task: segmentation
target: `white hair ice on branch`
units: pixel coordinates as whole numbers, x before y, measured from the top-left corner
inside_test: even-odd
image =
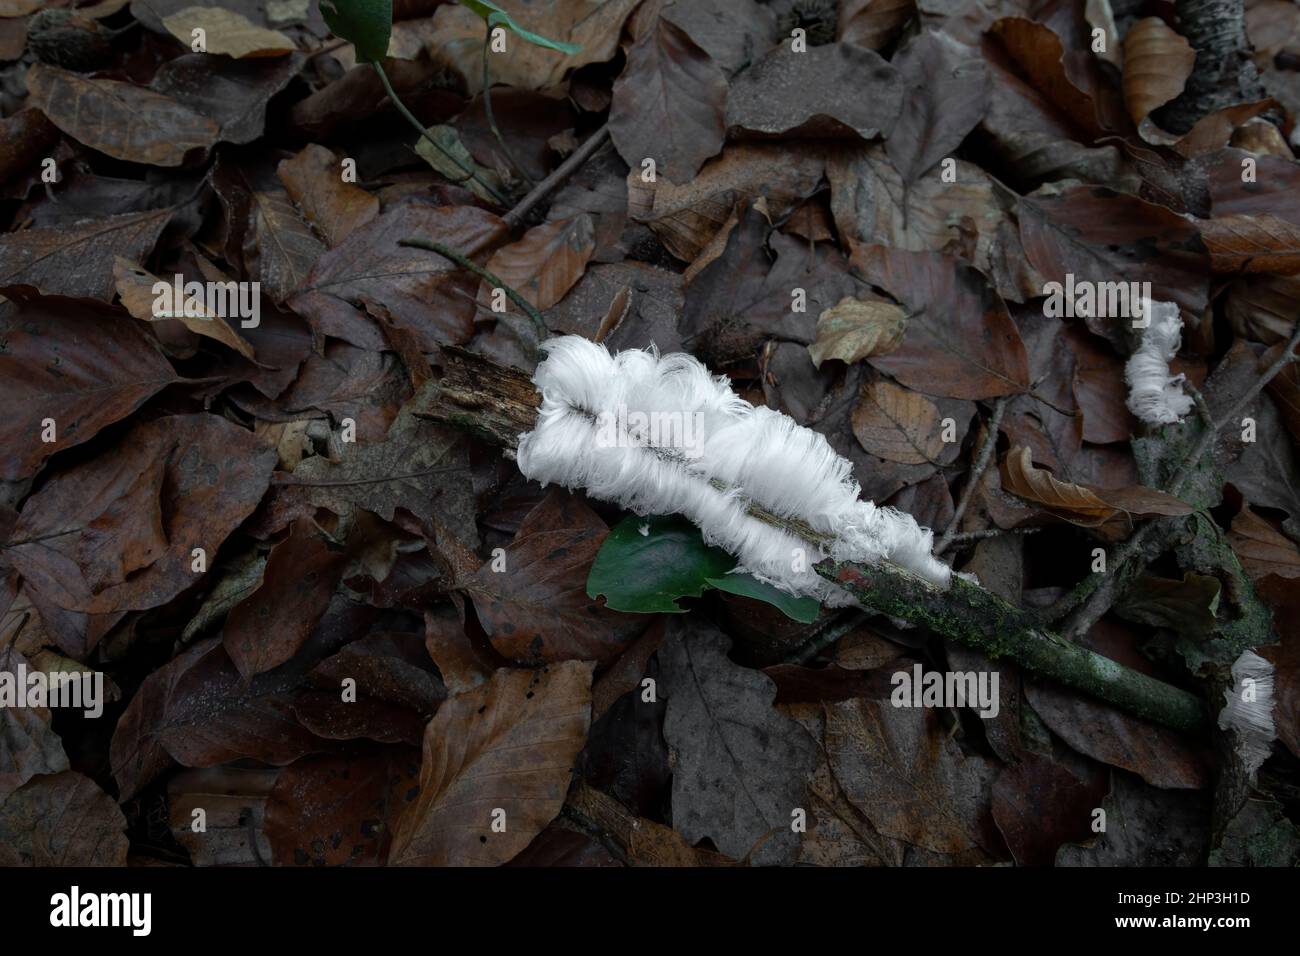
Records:
[[[1178,304],[1148,301],[1144,304],[1149,322],[1144,330],[1139,348],[1128,360],[1125,370],[1125,378],[1129,388],[1127,407],[1135,416],[1148,425],[1166,425],[1181,421],[1192,409],[1193,399],[1181,387],[1184,375],[1170,376],[1169,364],[1180,348],[1182,325]]]
[[[1225,705],[1219,716],[1218,722],[1220,729],[1236,731],[1236,749],[1252,781],[1258,769],[1268,757],[1277,734],[1273,715],[1275,669],[1270,661],[1248,649],[1240,655],[1230,669],[1235,686],[1224,692]]]
[[[848,593],[820,577],[812,566],[824,558],[871,564],[886,559],[946,588],[951,569],[932,555],[933,533],[907,514],[863,500],[849,461],[837,454],[822,435],[767,407],[756,407],[735,394],[725,376],[716,376],[690,354],[632,350],[611,356],[604,346],[575,335],[545,341],[545,357],[533,378],[543,397],[535,429],[520,438],[516,461],[525,477],[577,489],[642,515],[680,513],[699,526],[707,543],[718,545],[739,558],[738,568],[793,594],[816,597],[833,607],[854,603]],[[752,513],[757,511],[810,528],[809,541]],[[646,441],[644,421],[669,421],[655,442]]]

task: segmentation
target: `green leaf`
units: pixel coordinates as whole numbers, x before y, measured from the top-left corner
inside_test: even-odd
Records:
[[[460,4],[484,19],[489,28],[502,25],[523,39],[536,45],[570,55],[575,54],[582,48],[578,45],[549,39],[529,31],[519,26],[507,12],[487,0],[457,0]]]
[[[454,127],[446,125],[434,125],[425,131],[441,146],[442,152],[435,148],[422,136],[415,145],[415,152],[435,170],[452,181],[465,186],[481,198],[490,202],[498,201],[500,196],[506,193],[507,188],[499,173],[477,163]],[[466,179],[466,169],[474,171],[478,179]]]
[[[772,604],[792,619],[806,623],[816,619],[820,604],[812,598],[796,598],[745,574],[730,574],[737,560],[721,549],[705,545],[698,528],[680,516],[630,517],[617,524],[603,543],[589,574],[587,589],[588,597],[604,596],[609,609],[641,613],[681,613],[687,610],[676,602],[681,597],[699,597],[709,586]]]
[[[766,602],[778,608],[789,618],[802,623],[810,623],[817,619],[820,609],[820,603],[814,598],[793,596],[748,574],[728,574],[718,578],[708,578],[708,583],[717,589]]]
[[[392,23],[392,0],[321,0],[320,7],[326,23],[334,34],[354,44],[358,62],[381,62],[386,55],[390,39]]]
[[[736,564],[735,559],[720,549],[705,545],[697,527],[679,516],[642,518],[633,515],[617,524],[602,545],[589,574],[587,590],[589,597],[605,596],[607,606],[617,611],[651,613],[680,613],[686,610],[675,602],[680,597],[698,597],[708,586],[708,578],[723,576]]]

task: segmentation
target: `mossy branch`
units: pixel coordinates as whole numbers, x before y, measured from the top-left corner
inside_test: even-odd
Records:
[[[1035,614],[1014,606],[990,592],[955,575],[947,590],[892,564],[863,565],[826,561],[816,566],[818,573],[848,589],[865,609],[927,627],[935,633],[974,648],[995,659],[1007,658],[1033,673],[1094,696],[1130,713],[1183,731],[1205,725],[1208,712],[1200,697],[1155,679],[1074,644],[1041,627]],[[420,414],[470,431],[510,449],[518,445],[518,436],[534,427],[540,398],[525,373],[498,365],[480,356],[458,349],[445,349],[443,376],[421,404]],[[803,524],[751,507],[754,518],[778,525],[797,537],[815,542],[817,533]]]

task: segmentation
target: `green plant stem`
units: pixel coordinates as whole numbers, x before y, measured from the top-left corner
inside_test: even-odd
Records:
[[[439,254],[497,287],[501,288],[506,294],[533,322],[542,340],[551,335],[539,311],[518,292],[494,274],[462,254],[440,243],[416,238],[407,238],[399,241],[398,245],[423,249]]]
[[[1136,715],[1181,730],[1196,730],[1206,723],[1207,711],[1200,697],[1145,675],[1040,628],[1036,616],[955,575],[946,590],[904,569],[885,562],[873,566],[825,561],[815,565],[818,573],[849,591],[863,606],[917,624],[976,649],[992,659],[1007,658],[1035,674],[1085,692]]]
[[[482,80],[485,114],[488,124],[499,144],[506,159],[518,175],[531,186],[533,181],[513,154],[496,122],[493,110],[491,95],[491,85],[489,73],[489,55],[492,29],[488,28],[483,45],[482,64]]]
[[[473,169],[467,167],[458,159],[450,153],[430,135],[423,125],[405,105],[395,91],[381,63],[375,60],[372,64],[379,76],[387,95],[398,111],[421,136],[452,163],[466,173],[467,179],[474,181],[495,198],[500,206],[506,207],[510,204],[508,200],[479,177]]]
[[[1143,524],[1107,558],[1108,574],[1094,574],[1081,582],[1053,610],[1048,621],[1062,621],[1061,629],[1067,636],[1084,633],[1109,610],[1123,589],[1130,562],[1149,547],[1164,545],[1163,538],[1157,537],[1153,546],[1149,540],[1157,531],[1166,532],[1177,519],[1156,519]],[[1250,404],[1287,365],[1300,359],[1294,351],[1300,342],[1300,322],[1298,320],[1279,356],[1252,386],[1220,417],[1216,419],[1201,393],[1192,386],[1188,386],[1203,424],[1202,434],[1190,453],[1182,461],[1169,482],[1169,492],[1176,496],[1182,493],[1198,465],[1212,450],[1220,430],[1242,413]]]
[[[928,627],[932,632],[978,649],[993,658],[1008,658],[1035,673],[1096,696],[1130,713],[1179,729],[1201,727],[1207,714],[1200,698],[1068,642],[1042,628],[1035,616],[954,575],[947,590],[889,562],[869,565],[822,563],[816,565],[817,572],[846,588],[866,611],[885,614]],[[466,350],[447,349],[445,372],[420,414],[468,430],[508,448],[516,447],[519,435],[534,428],[540,397],[524,372],[499,365]],[[812,543],[823,537],[801,522],[778,516],[750,503],[749,515]]]

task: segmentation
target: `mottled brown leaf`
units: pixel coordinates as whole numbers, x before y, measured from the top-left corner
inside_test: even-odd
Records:
[[[77,772],[66,771],[55,775],[37,777],[9,795],[0,805],[0,866],[70,867],[125,866],[128,848],[125,832],[127,822],[117,804],[89,778]]]
[[[354,231],[372,221],[379,213],[379,199],[357,186],[343,181],[341,161],[330,150],[315,144],[309,144],[293,157],[280,163],[276,171],[289,195],[308,219],[322,234],[331,248],[336,247]]]
[[[120,215],[82,222],[69,227],[27,229],[0,236],[0,284],[32,285],[45,294],[92,297],[110,300],[114,291],[113,262],[117,255],[138,263],[150,255],[162,232],[175,212],[168,208]]]
[[[27,80],[31,105],[40,108],[55,126],[74,139],[112,157],[132,162],[171,167],[182,165],[194,150],[206,150],[217,142],[220,130],[213,121],[164,95],[122,81],[90,78],[37,62],[29,69]]]
[[[391,860],[394,865],[425,865],[490,866],[505,863],[522,851],[558,814],[563,805],[575,759],[585,742],[590,722],[591,663],[568,661],[537,671],[500,669],[488,684],[448,700],[429,723],[425,736],[419,798],[405,810],[394,837]],[[503,831],[493,826],[496,809],[504,810]]]

